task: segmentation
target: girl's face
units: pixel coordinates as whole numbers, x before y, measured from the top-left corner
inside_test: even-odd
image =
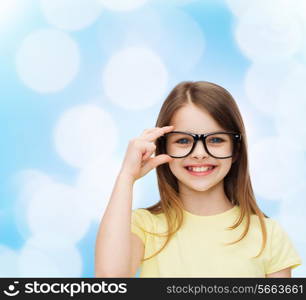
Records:
[[[206,191],[219,184],[223,184],[223,180],[231,168],[232,158],[218,159],[211,156],[207,153],[202,142],[198,140],[197,144],[192,153],[185,157],[181,158],[176,158],[169,162],[169,166],[174,176],[178,179],[179,187],[183,184],[185,188],[197,191]],[[208,133],[218,131],[226,131],[217,124],[217,123],[208,113],[201,110],[194,105],[190,104],[190,105],[183,107],[176,112],[171,120],[170,125],[174,125],[174,130],[195,133],[199,134],[204,133]],[[211,164],[216,165],[212,172],[206,175],[198,176],[193,175],[184,167],[194,164]]]

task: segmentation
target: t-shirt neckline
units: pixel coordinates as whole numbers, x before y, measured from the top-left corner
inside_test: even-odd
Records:
[[[222,218],[230,215],[234,215],[238,210],[240,208],[236,205],[233,206],[233,207],[223,212],[211,215],[197,215],[190,212],[184,209],[183,210],[186,216],[187,216],[194,219],[203,220],[210,220],[218,218]]]

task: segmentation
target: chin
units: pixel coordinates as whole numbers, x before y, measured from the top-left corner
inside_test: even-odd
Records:
[[[206,178],[202,177],[192,179],[188,178],[187,178],[181,174],[179,175],[181,176],[176,176],[179,182],[180,182],[186,187],[193,190],[201,192],[207,191],[221,184],[222,184],[224,176],[218,176],[214,178]]]
[[[189,179],[184,178],[186,177],[181,176],[176,178],[179,179],[177,180],[187,188],[196,191],[203,192],[208,190],[212,188],[219,183],[218,181],[214,181],[208,180],[209,181],[202,180],[196,181],[192,181]]]
[[[216,183],[200,184],[200,183],[198,184],[187,184],[187,185],[185,184],[188,188],[194,190],[194,191],[203,192],[210,190],[216,186],[218,184]]]

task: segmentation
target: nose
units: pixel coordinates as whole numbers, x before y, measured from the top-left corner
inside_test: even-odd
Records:
[[[192,157],[205,157],[209,156],[205,149],[204,145],[204,141],[201,139],[199,140],[198,140],[191,154]]]

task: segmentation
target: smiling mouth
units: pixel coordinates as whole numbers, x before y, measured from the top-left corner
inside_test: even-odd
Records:
[[[187,171],[189,174],[197,176],[204,176],[210,174],[215,170],[217,166],[213,166],[208,168],[207,167],[205,168],[201,167],[203,168],[198,168],[184,167]]]

